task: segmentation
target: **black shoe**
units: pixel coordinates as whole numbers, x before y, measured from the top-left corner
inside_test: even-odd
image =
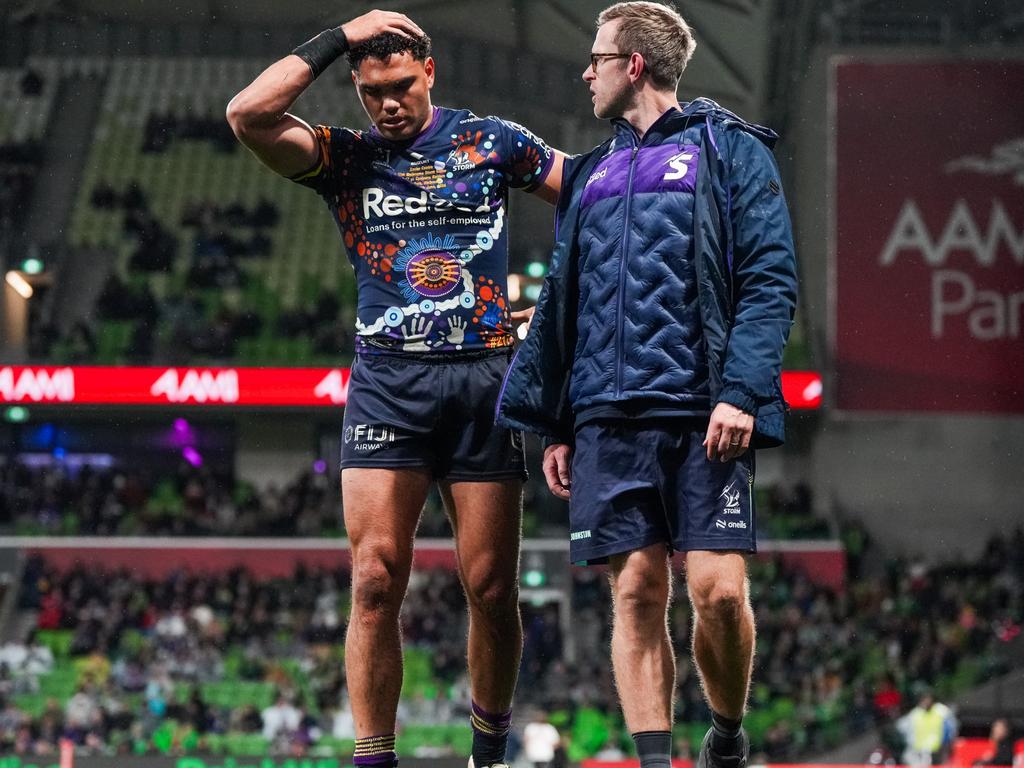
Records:
[[[734,754],[724,756],[717,753],[710,747],[713,734],[713,727],[707,733],[704,738],[694,768],[746,768],[749,756],[749,740],[744,730],[741,727],[738,741],[738,748]]]

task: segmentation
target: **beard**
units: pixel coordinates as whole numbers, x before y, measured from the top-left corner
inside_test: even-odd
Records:
[[[636,93],[627,82],[618,90],[609,94],[604,104],[596,103],[594,108],[595,116],[600,119],[615,119],[623,116],[626,111],[635,106],[636,102]]]

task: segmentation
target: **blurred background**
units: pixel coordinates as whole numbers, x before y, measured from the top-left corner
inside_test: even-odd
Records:
[[[0,0],[0,548],[0,766],[108,766],[217,765],[336,766],[348,763],[354,736],[346,695],[343,642],[350,592],[337,466],[352,344],[355,287],[334,223],[318,197],[271,174],[235,141],[223,117],[227,101],[265,67],[319,31],[378,6],[407,12],[432,36],[438,73],[434,102],[517,120],[565,152],[583,152],[606,137],[581,81],[602,1],[558,0],[361,2]],[[759,454],[755,487],[760,542],[751,582],[760,635],[747,728],[759,762],[1009,764],[1024,748],[1024,471],[1024,344],[1024,10],[1018,0],[679,0],[675,5],[696,30],[698,49],[680,87],[681,100],[703,95],[781,134],[776,152],[794,221],[801,276],[800,307],[785,358],[786,395],[792,407],[787,447]],[[629,760],[633,744],[620,719],[608,662],[608,590],[602,573],[567,566],[567,509],[546,492],[531,442],[521,589],[526,640],[510,759],[521,766]],[[424,508],[417,563],[403,617],[406,648],[398,750],[404,761],[461,767],[470,747],[464,608],[443,508],[435,494]],[[551,241],[551,209],[526,195],[512,195],[510,292],[525,307],[540,291]],[[670,618],[678,654],[676,757],[690,759],[710,718],[688,655],[690,612],[681,583]],[[344,62],[337,62],[298,102],[292,111],[312,123],[367,127]]]

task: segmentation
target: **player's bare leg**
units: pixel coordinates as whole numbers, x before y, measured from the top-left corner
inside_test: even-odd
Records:
[[[342,488],[345,524],[352,550],[352,604],[345,646],[346,675],[357,739],[394,733],[403,673],[399,617],[411,570],[415,532],[432,478],[426,469],[405,469],[347,468],[342,471]]]
[[[741,765],[745,763],[746,741],[739,729],[746,705],[752,668],[755,635],[754,618],[750,602],[745,557],[740,553],[695,551],[687,554],[686,564],[688,589],[694,612],[693,654],[707,700],[714,716],[714,724],[705,740],[700,757],[714,765]]]
[[[518,581],[521,526],[521,483],[517,480],[496,482],[454,482],[442,485],[442,494],[454,527],[459,573],[466,593],[469,610],[468,662],[474,707],[474,761],[479,767],[503,761],[511,708],[523,646],[522,628],[518,602]]]
[[[675,678],[675,660],[667,626],[667,608],[671,594],[670,569],[666,546],[658,543],[636,551],[610,558],[613,606],[612,657],[615,680],[627,727],[631,733],[672,731],[672,706]]]

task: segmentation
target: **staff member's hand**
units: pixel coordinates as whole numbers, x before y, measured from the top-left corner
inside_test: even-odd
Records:
[[[545,449],[542,467],[550,492],[555,496],[566,501],[570,498],[572,447],[565,444],[552,444]]]
[[[703,444],[706,448],[708,461],[713,461],[717,459],[723,463],[734,459],[741,455],[749,448],[754,426],[754,417],[731,404],[722,402],[717,404],[711,416],[708,431]]]
[[[529,329],[535,310],[535,306],[530,306],[525,309],[511,312],[511,322],[516,329],[516,335],[519,340],[524,340]]]

